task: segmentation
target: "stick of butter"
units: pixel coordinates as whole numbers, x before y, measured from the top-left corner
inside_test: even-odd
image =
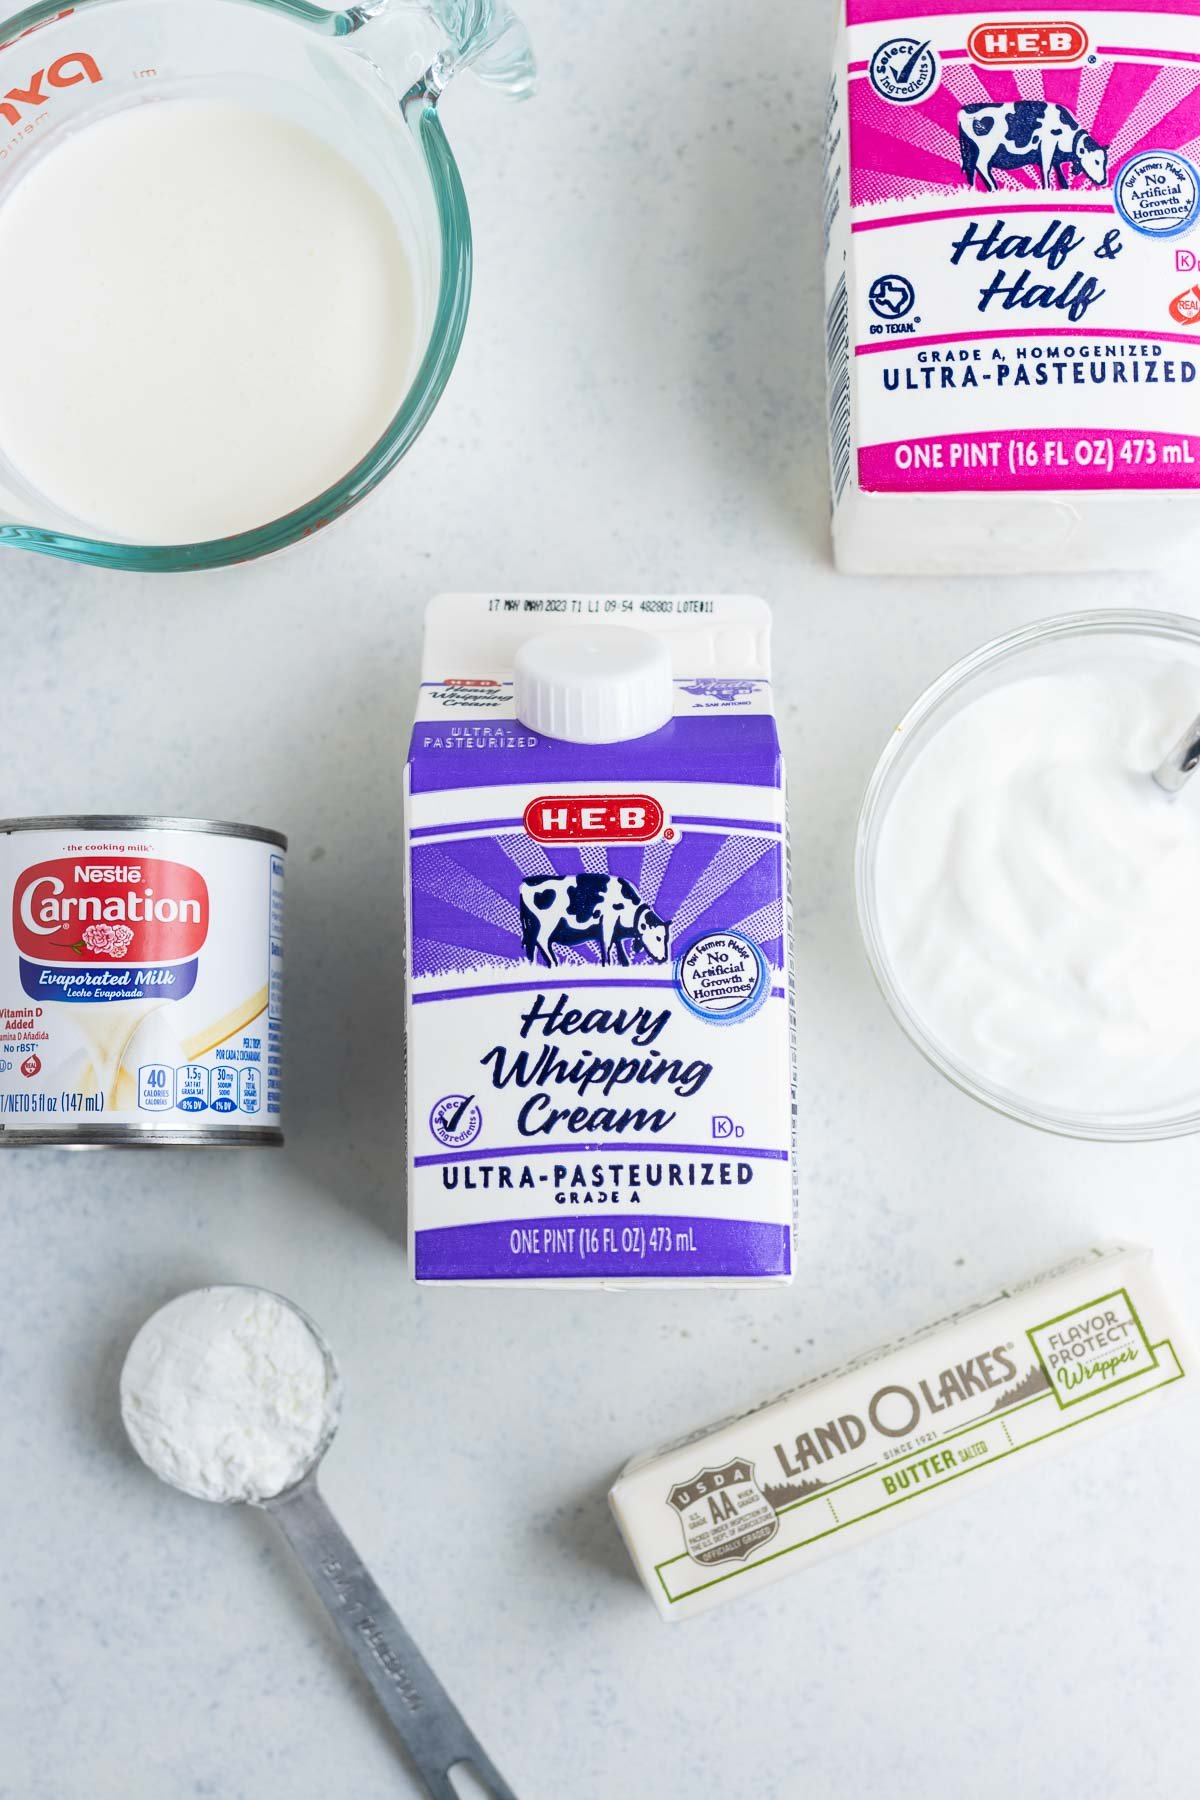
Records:
[[[954,1498],[1005,1465],[1045,1455],[1191,1389],[1195,1379],[1192,1352],[1158,1282],[1150,1250],[1113,1246],[1093,1251],[708,1430],[700,1431],[628,1463],[611,1490],[610,1504],[642,1580],[664,1619],[682,1618],[791,1574],[834,1549],[888,1529],[921,1508]]]

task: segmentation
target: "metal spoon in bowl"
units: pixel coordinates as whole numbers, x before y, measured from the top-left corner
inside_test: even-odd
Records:
[[[1188,728],[1154,772],[1154,780],[1168,795],[1173,796],[1182,790],[1195,770],[1200,764],[1200,716]]]
[[[517,1800],[350,1544],[317,1488],[317,1469],[337,1432],[342,1381],[332,1351],[317,1325],[298,1306],[264,1289],[231,1286],[202,1289],[179,1297],[151,1316],[131,1344],[121,1375],[122,1415],[135,1450],[158,1477],[198,1498],[253,1504],[274,1517],[409,1753],[428,1792],[439,1800],[462,1800],[452,1776],[467,1771],[493,1800]],[[193,1462],[177,1460],[160,1430],[164,1407],[170,1406],[172,1380],[190,1431],[207,1435],[206,1446],[229,1472],[229,1492],[211,1484],[196,1485]],[[237,1469],[239,1431],[247,1445],[257,1444],[277,1420],[287,1485],[274,1493],[257,1493]],[[257,1355],[249,1334],[255,1317],[285,1324],[297,1376],[292,1388],[280,1394],[279,1355]],[[297,1320],[324,1361],[323,1378],[313,1388],[312,1372],[321,1368],[295,1326]],[[196,1330],[197,1319],[226,1334],[214,1338]],[[303,1354],[308,1353],[308,1386],[301,1381]],[[287,1454],[300,1455],[300,1464],[287,1467]]]

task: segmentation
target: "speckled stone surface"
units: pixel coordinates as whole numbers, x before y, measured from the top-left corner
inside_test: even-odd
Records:
[[[827,553],[817,213],[828,22],[824,5],[753,0],[738,8],[528,0],[545,73],[541,98],[517,110],[463,84],[444,105],[474,209],[479,268],[473,318],[454,382],[423,441],[374,503],[283,560],[210,578],[148,581],[6,555],[0,563],[5,732],[0,813],[145,809],[252,819],[290,832],[288,1147],[282,1154],[12,1155],[0,1162],[3,1583],[0,1588],[0,1794],[7,1800],[390,1800],[419,1790],[267,1518],[192,1502],[155,1484],[122,1441],[115,1386],[125,1346],[147,1312],[176,1291],[210,1280],[256,1281],[289,1294],[320,1319],[341,1358],[348,1390],[345,1424],[325,1468],[328,1498],[523,1800],[859,1800],[1182,1797],[1195,1791],[1197,1413],[1194,1401],[1005,1481],[753,1599],[683,1627],[662,1627],[634,1582],[603,1497],[623,1458],[922,1323],[1107,1234],[1153,1242],[1200,1315],[1196,1142],[1108,1149],[1051,1140],[994,1117],[950,1088],[902,1040],[871,985],[852,914],[851,849],[857,799],[895,720],[931,677],[988,636],[1051,611],[1126,602],[1197,611],[1195,568],[1156,579],[867,583],[835,578]],[[436,589],[757,590],[776,607],[778,692],[792,784],[801,1052],[802,1266],[793,1290],[760,1294],[415,1292],[406,1276],[401,1148],[400,777],[423,601]]]

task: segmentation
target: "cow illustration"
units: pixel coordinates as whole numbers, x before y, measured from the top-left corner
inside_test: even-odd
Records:
[[[521,883],[519,899],[523,944],[527,960],[535,964],[540,954],[548,966],[558,965],[554,945],[566,946],[593,940],[600,946],[601,961],[607,966],[615,945],[618,960],[624,967],[630,963],[630,943],[657,963],[668,960],[670,923],[660,918],[627,880],[612,874],[582,872],[572,875],[528,879]]]
[[[1066,165],[1070,164],[1097,187],[1107,184],[1109,148],[1099,144],[1065,107],[1047,101],[1019,100],[1012,102],[992,102],[970,105],[960,110],[958,122],[963,171],[968,185],[973,188],[977,174],[988,192],[998,190],[996,172],[1035,165],[1040,169],[1042,188],[1049,188],[1052,173],[1056,171],[1060,187],[1067,187]]]

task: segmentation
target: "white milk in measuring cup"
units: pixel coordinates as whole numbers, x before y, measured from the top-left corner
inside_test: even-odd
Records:
[[[787,1283],[793,1274],[791,970],[783,772],[769,681],[769,612],[759,599],[450,595],[433,602],[428,615],[421,697],[407,772],[409,1221],[411,1266],[417,1281],[605,1286]]]
[[[175,97],[105,115],[34,163],[0,206],[0,258],[19,275],[0,292],[0,339],[23,348],[0,368],[0,449],[21,484],[94,535],[150,545],[188,543],[233,536],[283,516],[336,484],[382,437],[402,401],[418,345],[417,299],[410,259],[383,203],[349,160],[297,123],[238,99]]]
[[[215,822],[127,816],[0,821],[0,881],[8,898],[4,943],[0,944],[0,1146],[243,1145],[280,1144],[280,1063],[282,1016],[282,922],[285,838],[273,832]]]
[[[825,195],[831,460],[836,558],[851,573],[1143,568],[1200,540],[1200,11],[1171,0],[1085,6],[1059,13],[1028,0],[998,8],[941,0],[841,0],[829,116]]]
[[[465,326],[470,284],[470,228],[460,179],[437,110],[445,85],[463,68],[514,97],[531,91],[534,69],[527,37],[503,0],[379,0],[338,10],[257,0],[80,0],[73,7],[31,7],[0,24],[0,397],[0,543],[139,571],[222,566],[301,542],[369,493],[415,441],[445,388]]]

